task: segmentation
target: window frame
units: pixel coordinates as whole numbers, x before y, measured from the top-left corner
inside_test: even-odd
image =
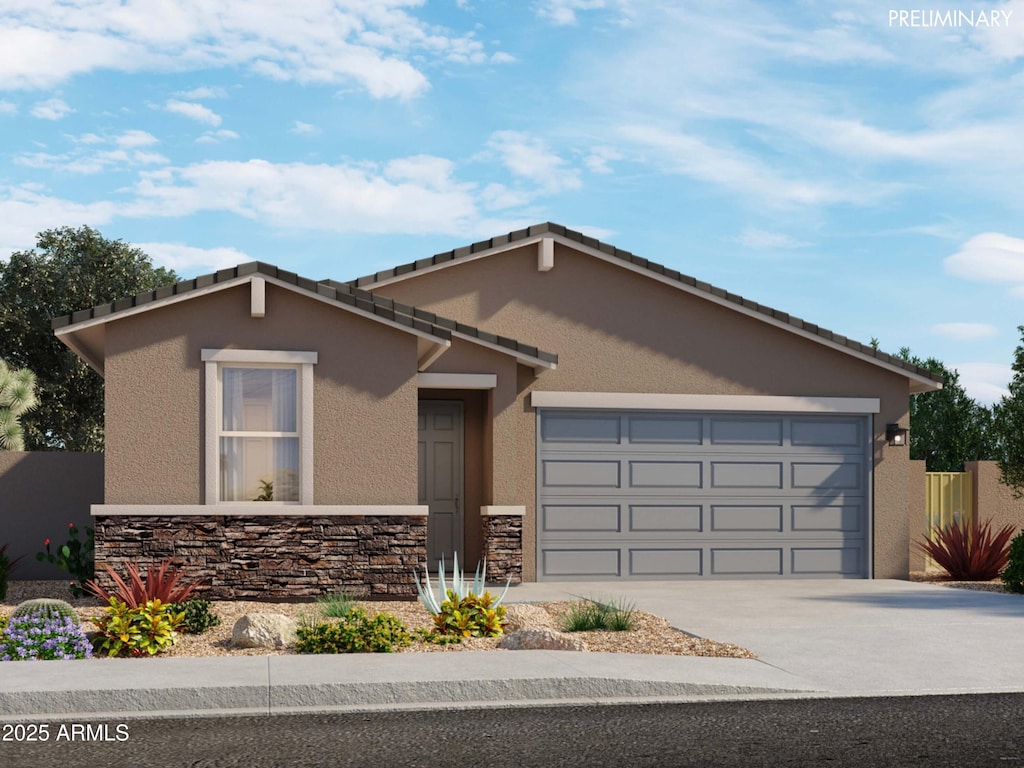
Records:
[[[201,359],[204,364],[205,458],[204,504],[232,506],[247,505],[313,505],[313,367],[318,361],[318,353],[314,351],[292,351],[225,349],[205,349],[201,349]],[[274,502],[226,501],[220,500],[220,441],[223,431],[223,386],[222,369],[227,368],[272,368],[297,370],[297,427],[299,435],[299,501]]]

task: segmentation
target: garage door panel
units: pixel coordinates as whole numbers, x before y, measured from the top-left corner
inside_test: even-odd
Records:
[[[858,533],[863,534],[864,509],[862,504],[850,504],[838,503],[830,505],[806,505],[796,504],[792,505],[791,527],[794,532],[838,532],[851,534]]]
[[[629,548],[629,575],[633,577],[650,578],[694,577],[703,575],[704,552],[700,546],[692,548]]]
[[[629,532],[636,533],[647,533],[655,531],[663,532],[692,533],[699,533],[703,530],[702,517],[703,506],[699,505],[629,505]]]
[[[628,431],[630,443],[639,444],[651,443],[689,445],[700,445],[703,437],[703,420],[698,418],[633,416],[628,419]]]
[[[630,461],[629,466],[629,484],[631,488],[655,487],[668,488],[701,488],[703,480],[703,467],[701,461]]]
[[[713,547],[711,551],[711,575],[782,576],[784,559],[782,547],[747,547],[725,548]]]
[[[605,461],[597,460],[583,461],[561,460],[548,460],[543,463],[543,486],[548,487],[587,487],[618,488],[621,482],[620,463],[616,461]]]
[[[821,462],[802,462],[794,461],[791,466],[791,486],[795,489],[814,489],[820,492],[839,489],[848,490],[860,490],[863,486],[863,474],[860,463],[852,461],[841,462],[837,461]]]
[[[622,576],[621,565],[621,552],[619,547],[587,549],[547,549],[542,554],[542,573],[546,576],[568,578],[618,578]]]
[[[783,509],[782,505],[711,505],[710,528],[712,532],[782,532],[784,520]]]
[[[836,547],[795,547],[791,550],[792,570],[793,575],[818,576],[837,574],[852,576],[859,575],[863,556],[862,548],[856,546]]]
[[[833,420],[826,422],[819,420],[802,419],[794,418],[791,423],[791,442],[793,446],[820,447],[846,447],[857,451],[864,443],[862,420]]]
[[[774,419],[722,417],[710,419],[710,441],[712,445],[746,445],[779,446],[783,445],[783,420]]]
[[[783,464],[779,462],[755,462],[711,461],[711,488],[731,488],[782,489],[783,471]]]
[[[542,508],[541,529],[546,532],[590,533],[597,532],[619,532],[621,528],[620,505],[552,505],[544,504]]]
[[[567,414],[547,417],[543,420],[542,429],[543,440],[548,443],[619,443],[621,438],[621,419],[617,416],[601,416]]]
[[[867,418],[806,415],[762,416],[628,412],[577,414],[547,430],[547,419],[565,414],[541,411],[541,435],[556,434],[557,441],[539,440],[538,538],[538,576],[543,579],[778,578],[863,577],[867,571],[869,462]],[[592,417],[604,419],[602,427]]]

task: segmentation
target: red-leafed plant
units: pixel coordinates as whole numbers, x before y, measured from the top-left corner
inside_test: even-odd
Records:
[[[990,519],[980,525],[976,518],[967,522],[955,521],[948,527],[934,531],[933,539],[915,543],[916,547],[928,555],[955,580],[972,581],[984,581],[996,579],[1007,563],[1010,544],[1015,528],[1008,524],[993,534]]]
[[[158,600],[164,603],[181,603],[188,599],[199,585],[198,581],[183,583],[181,568],[171,567],[171,559],[164,559],[156,568],[152,565],[148,566],[144,581],[137,563],[129,562],[125,564],[128,574],[128,583],[124,580],[107,564],[102,565],[116,585],[115,592],[109,592],[93,580],[86,581],[85,587],[88,591],[108,603],[113,596],[132,609],[145,605],[147,601]]]

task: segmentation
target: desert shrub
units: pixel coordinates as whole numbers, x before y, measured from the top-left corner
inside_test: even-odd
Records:
[[[497,604],[495,599],[488,591],[480,595],[470,593],[462,597],[450,588],[447,592],[447,599],[441,603],[439,612],[433,617],[436,631],[442,635],[456,635],[462,637],[496,637],[502,635],[505,623],[506,607]]]
[[[117,587],[112,594],[92,580],[86,582],[86,589],[92,594],[107,602],[113,597],[133,608],[140,607],[150,601],[158,601],[162,603],[181,603],[187,600],[199,585],[199,581],[183,583],[181,568],[172,567],[170,559],[163,559],[156,568],[152,565],[147,567],[145,580],[143,579],[138,565],[132,561],[125,564],[128,575],[128,583],[124,580],[108,565],[103,565]]]
[[[87,594],[85,583],[94,577],[94,528],[86,527],[86,538],[84,542],[79,540],[78,528],[72,523],[68,523],[68,541],[54,553],[50,552],[51,541],[47,538],[44,543],[45,551],[36,554],[37,561],[47,561],[73,576],[75,580],[69,582],[69,588],[73,596],[79,597]]]
[[[572,632],[600,630],[615,631],[631,631],[635,625],[635,606],[622,600],[602,601],[585,598],[571,604],[563,621],[563,631]]]
[[[1007,564],[1001,575],[1002,582],[1007,591],[1015,593],[1024,593],[1024,529],[1011,541],[1007,559]]]
[[[69,604],[62,600],[46,598],[39,598],[25,601],[16,606],[11,614],[11,618],[35,614],[41,614],[47,616],[68,618],[77,623],[78,619],[75,609]]]
[[[173,646],[177,638],[177,631],[184,621],[184,613],[171,611],[171,606],[157,599],[147,601],[139,606],[132,607],[115,597],[110,597],[103,615],[90,619],[98,628],[94,641],[94,648],[110,657],[154,655]]]
[[[190,598],[182,602],[169,604],[171,613],[180,613],[184,616],[180,631],[195,634],[199,634],[221,624],[221,620],[211,609],[210,601],[199,598]]]
[[[316,601],[321,613],[325,616],[331,618],[345,618],[357,605],[356,599],[344,591],[337,591],[317,598]]]
[[[40,613],[12,617],[0,638],[0,661],[28,660],[82,659],[92,656],[89,641],[77,621],[65,616]]]
[[[412,630],[412,635],[414,639],[430,644],[441,646],[458,644],[462,642],[462,635],[442,634],[435,629],[430,629],[419,627]]]
[[[354,607],[345,618],[327,622],[303,623],[297,629],[296,650],[300,653],[326,653],[393,652],[396,648],[408,646],[411,642],[411,637],[407,629],[397,617],[387,614],[379,614],[370,619],[361,607]]]
[[[974,581],[986,581],[996,578],[1006,565],[1011,538],[1014,532],[1013,526],[1007,524],[993,535],[990,519],[981,525],[974,517],[968,522],[956,520],[948,527],[935,531],[933,539],[915,543],[916,547],[928,555],[955,580]]]

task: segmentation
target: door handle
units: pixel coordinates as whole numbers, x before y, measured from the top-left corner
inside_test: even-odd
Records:
[[[454,510],[456,515],[460,514],[459,513],[459,497],[455,495],[454,500]]]

